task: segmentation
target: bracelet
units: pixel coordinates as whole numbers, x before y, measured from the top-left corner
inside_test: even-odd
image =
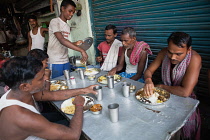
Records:
[[[78,104],[75,106],[84,106],[82,104]]]
[[[146,81],[148,79],[152,79],[149,77],[144,80]]]

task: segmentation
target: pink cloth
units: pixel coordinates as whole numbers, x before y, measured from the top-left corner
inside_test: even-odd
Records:
[[[6,61],[5,58],[4,60],[0,60],[0,67],[1,69],[3,65]]]
[[[103,58],[104,61],[106,57],[111,47],[111,46],[108,45],[106,41],[104,41],[100,43],[97,48],[98,48],[98,50],[102,52]],[[119,56],[121,56],[122,48],[121,46],[119,49],[118,57]]]
[[[165,85],[172,86],[180,86],[183,78],[184,76],[191,59],[191,50],[190,53],[186,55],[186,56],[183,61],[176,65],[173,69],[171,75],[171,64],[170,60],[167,55],[165,57],[162,64],[162,80]],[[200,115],[198,107],[196,110],[190,117],[182,128],[181,134],[183,138],[186,138],[192,140],[200,140],[200,130],[201,122]],[[191,98],[196,99],[196,96],[193,92],[190,96]],[[172,78],[171,76],[172,74]]]
[[[146,43],[143,41],[137,42],[136,40],[136,43],[132,52],[130,56],[130,63],[133,65],[137,65],[141,56],[140,55],[140,54],[144,48],[146,50],[148,54],[152,55],[152,51],[150,50],[150,46]]]
[[[6,93],[9,89],[10,88],[6,85],[4,88],[4,90]]]

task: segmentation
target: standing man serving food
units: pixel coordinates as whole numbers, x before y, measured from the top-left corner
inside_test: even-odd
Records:
[[[191,36],[183,32],[174,32],[169,36],[168,41],[168,47],[161,50],[158,54],[156,58],[150,65],[144,74],[145,79],[145,83],[144,90],[146,95],[149,96],[153,94],[154,84],[152,80],[152,75],[158,68],[160,65],[162,68],[161,70],[162,74],[162,80],[164,84],[155,85],[168,91],[173,94],[184,97],[190,97],[195,99],[196,97],[193,90],[198,80],[199,75],[201,67],[201,57],[196,51],[192,50],[191,43],[192,41]],[[197,109],[188,120],[185,125],[182,129],[181,134],[182,138],[193,140],[195,139],[198,140],[200,139],[200,117],[199,112]]]
[[[70,34],[70,28],[68,24],[67,25],[67,20],[70,20],[75,12],[76,4],[71,0],[63,0],[61,4],[60,9],[61,13],[59,17],[52,19],[49,26],[49,39],[48,48],[47,52],[49,56],[49,67],[52,71],[52,78],[54,78],[63,75],[63,70],[70,69],[70,66],[68,54],[68,48],[75,50],[80,52],[82,56],[82,60],[80,61],[84,62],[87,61],[88,57],[87,53],[82,49],[78,47],[77,46],[84,42],[80,40],[74,43],[70,42],[68,38]]]

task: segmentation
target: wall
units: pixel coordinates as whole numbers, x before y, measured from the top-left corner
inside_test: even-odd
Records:
[[[74,15],[72,19],[66,22],[71,26],[71,32],[69,40],[73,42],[77,41],[78,40],[82,40],[88,37],[93,37],[91,27],[89,12],[89,4],[87,0],[72,0],[76,3],[79,2],[82,6],[82,12],[81,16],[77,16],[76,13]],[[93,46],[93,44],[87,51],[87,53],[89,57],[88,59],[88,63],[93,64],[95,64],[95,50]],[[69,50],[69,56],[81,56],[79,52],[74,51],[70,49]],[[58,6],[60,10],[60,5],[62,1],[63,0],[58,0]]]
[[[92,6],[94,18],[94,28],[96,36],[96,43],[95,47],[102,41],[104,40],[104,27],[109,24],[113,24],[117,26],[119,33],[123,28],[127,26],[134,27],[137,32],[137,40],[142,40],[148,43],[152,50],[154,55],[149,57],[149,62],[153,61],[157,54],[162,48],[167,47],[167,39],[169,35],[173,32],[178,31],[182,31],[187,33],[192,36],[192,48],[200,54],[202,58],[202,68],[200,74],[198,83],[195,90],[197,94],[208,95],[207,76],[207,71],[210,67],[210,46],[209,48],[210,40],[210,0],[172,0],[130,0],[89,0],[92,1]],[[159,69],[152,78],[157,81],[161,81],[161,74]],[[120,34],[116,37],[120,39]]]

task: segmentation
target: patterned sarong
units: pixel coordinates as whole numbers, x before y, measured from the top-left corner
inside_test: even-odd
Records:
[[[171,75],[171,64],[170,60],[167,55],[165,57],[162,64],[162,71],[161,69],[162,75],[162,80],[165,85],[172,86],[180,86],[183,78],[185,74],[187,68],[190,62],[191,58],[191,50],[190,53],[186,55],[186,56],[183,61],[176,65],[173,69]],[[185,125],[182,127],[181,134],[183,138],[193,140],[200,140],[200,129],[201,121],[198,107],[196,110],[190,117],[187,121]],[[196,96],[193,92],[190,96],[191,98],[196,99]],[[172,74],[172,78],[171,76]]]
[[[152,55],[152,51],[150,50],[150,46],[146,43],[143,41],[139,41],[141,42],[136,42],[136,43],[132,52],[130,56],[130,63],[133,65],[137,65],[139,61],[140,57],[140,55],[139,55],[142,51],[144,48],[146,50],[148,54]]]

